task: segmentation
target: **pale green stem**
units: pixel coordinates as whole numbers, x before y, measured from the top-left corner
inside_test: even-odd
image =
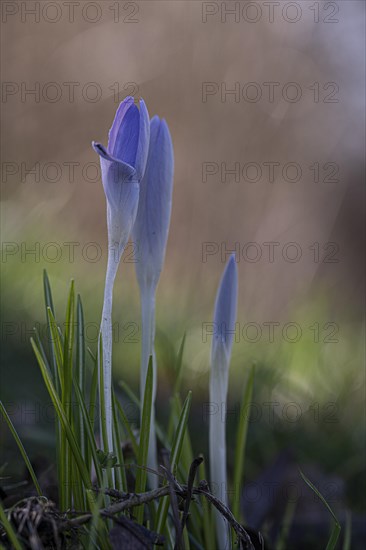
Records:
[[[109,247],[108,255],[108,259],[105,284],[104,297],[101,325],[101,331],[103,346],[103,361],[104,395],[106,418],[106,424],[108,448],[104,448],[105,453],[113,451],[113,441],[112,420],[113,416],[112,407],[112,314],[113,292],[114,283],[119,263],[119,259],[116,250]]]
[[[228,368],[223,367],[220,361],[215,360],[211,366],[210,381],[210,397],[211,411],[209,427],[210,480],[212,484],[211,491],[228,507],[227,486],[226,459],[226,411],[228,380]],[[230,540],[228,523],[216,509],[215,512],[215,521],[218,544],[218,550],[228,550],[230,547]]]
[[[156,471],[158,470],[156,434],[155,431],[155,405],[157,382],[157,367],[154,347],[155,333],[155,288],[148,288],[141,291],[142,325],[142,346],[140,376],[140,397],[141,403],[143,403],[149,359],[152,354],[153,360],[153,382],[152,401],[151,416],[150,433],[148,453],[148,461],[147,466]],[[158,476],[150,473],[148,473],[149,484],[151,489],[156,489],[158,486]]]

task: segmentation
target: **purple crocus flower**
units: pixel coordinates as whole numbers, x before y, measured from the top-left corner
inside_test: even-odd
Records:
[[[135,105],[133,97],[127,97],[120,105],[117,111],[110,131],[107,149],[99,143],[93,142],[93,147],[100,157],[103,185],[107,201],[108,253],[108,257],[101,327],[101,333],[103,344],[103,355],[104,395],[106,414],[107,436],[107,447],[104,451],[111,451],[113,447],[112,434],[112,396],[111,392],[112,374],[112,306],[114,281],[120,260],[131,233],[138,207],[140,183],[145,171],[149,146],[150,130],[149,115],[144,101],[140,99],[140,109]]]
[[[117,111],[110,131],[107,150],[101,143],[93,142],[93,148],[100,156],[103,185],[107,200],[107,213],[109,246],[116,255],[116,263],[118,263],[129,238],[134,222],[137,210],[139,197],[139,184],[144,174],[146,165],[149,145],[150,128],[148,112],[144,101],[140,99],[140,109],[135,105],[132,97],[127,97],[120,105]]]

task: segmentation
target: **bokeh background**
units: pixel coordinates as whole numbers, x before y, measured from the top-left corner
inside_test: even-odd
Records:
[[[361,1],[314,2],[211,2],[189,1],[81,2],[66,5],[62,2],[2,2],[2,104],[2,188],[1,192],[2,274],[2,396],[31,456],[45,454],[52,458],[53,444],[52,424],[43,412],[47,400],[29,341],[33,324],[44,324],[42,270],[46,268],[52,284],[59,321],[63,318],[69,281],[73,277],[84,302],[89,344],[94,351],[103,295],[107,240],[104,195],[92,139],[105,143],[117,104],[128,95],[144,98],[151,113],[167,119],[174,141],[175,171],[172,218],[165,265],[157,295],[157,344],[159,367],[159,417],[163,420],[174,380],[173,363],[184,331],[187,335],[184,363],[184,387],[194,389],[192,437],[196,453],[207,451],[207,425],[203,405],[207,400],[210,341],[202,325],[211,321],[216,288],[230,249],[238,251],[239,287],[238,329],[233,349],[229,398],[231,410],[238,404],[251,365],[256,364],[255,402],[262,415],[250,423],[246,480],[260,479],[284,452],[291,452],[291,463],[311,467],[325,493],[329,475],[336,487],[334,505],[360,514],[364,509],[364,258],[364,55],[365,5]],[[134,249],[131,243],[121,265],[115,289],[114,316],[117,333],[114,354],[114,376],[137,388],[140,346],[138,291],[134,273]],[[19,456],[3,424],[0,440],[7,474],[21,477]],[[238,412],[228,416],[229,461],[232,466]],[[277,243],[270,259],[268,243]],[[274,177],[269,177],[269,163],[273,163]],[[272,403],[273,417],[266,403]]]

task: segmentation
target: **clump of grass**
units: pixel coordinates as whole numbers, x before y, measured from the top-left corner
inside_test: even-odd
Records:
[[[142,422],[138,436],[129,421],[118,396],[113,392],[113,431],[116,453],[104,452],[101,441],[106,437],[103,395],[97,408],[97,385],[102,385],[103,370],[98,363],[103,356],[100,339],[98,351],[87,350],[84,335],[84,318],[81,296],[75,298],[75,282],[71,282],[67,301],[65,323],[61,326],[56,317],[50,284],[46,271],[44,277],[45,308],[49,346],[47,351],[36,330],[31,342],[43,379],[56,412],[55,419],[56,449],[55,454],[59,491],[58,514],[62,521],[58,523],[58,529],[69,537],[76,529],[80,538],[91,548],[99,547],[100,534],[104,532],[106,536],[105,547],[109,547],[108,537],[113,525],[123,518],[133,517],[136,524],[147,526],[158,537],[162,535],[168,548],[173,545],[179,530],[173,521],[182,521],[181,540],[195,540],[198,545],[206,547],[212,540],[212,533],[207,530],[207,523],[211,521],[209,503],[227,517],[241,537],[245,533],[227,507],[211,494],[206,480],[194,486],[190,470],[193,458],[187,431],[192,395],[190,390],[182,403],[180,395],[180,385],[185,336],[177,356],[175,394],[166,426],[157,426],[157,435],[167,452],[165,467],[151,473],[160,480],[160,486],[154,491],[146,490],[147,471],[146,465],[152,403],[152,357],[150,360],[142,410]],[[5,409],[1,405],[1,410],[17,443],[28,468],[37,491],[41,495],[42,491],[26,452]],[[14,531],[12,511],[3,512],[7,539],[11,540]],[[183,512],[179,511],[174,520],[172,497],[188,503]],[[130,445],[134,457],[126,465],[122,445],[127,441]],[[127,468],[135,479],[134,486],[128,486],[126,479]],[[102,433],[99,439],[96,410],[100,410]],[[125,384],[129,397],[140,406],[138,399]],[[194,507],[195,518],[189,519],[189,511]],[[204,506],[197,500],[198,496],[207,500]],[[112,471],[114,474],[116,489],[113,484]]]

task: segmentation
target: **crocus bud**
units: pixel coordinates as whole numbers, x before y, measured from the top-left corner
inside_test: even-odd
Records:
[[[133,231],[133,239],[137,246],[136,274],[141,289],[152,287],[156,288],[162,269],[164,260],[170,221],[172,201],[174,163],[172,142],[169,130],[165,120],[160,120],[158,116],[153,116],[150,125],[150,143],[146,170],[140,186],[140,195],[138,209]]]
[[[155,327],[155,292],[163,266],[168,235],[171,214],[174,165],[172,141],[166,122],[155,115],[150,122],[150,143],[146,171],[140,186],[140,195],[137,215],[133,230],[133,238],[137,248],[136,259],[136,272],[140,290],[142,315],[142,345],[140,379],[140,390],[141,402],[143,401],[149,358],[153,356],[153,390],[149,447],[148,456],[148,468],[156,471],[158,467],[157,461],[156,440],[154,425],[155,413],[155,403],[157,384],[157,367],[154,349]],[[158,483],[158,476],[149,474],[149,480],[151,488],[156,488]]]
[[[216,298],[214,316],[214,332],[211,353],[212,375],[216,376],[220,373],[228,373],[235,327],[237,310],[238,279],[237,266],[234,253],[232,254],[225,268],[218,290]]]
[[[227,492],[226,449],[226,426],[221,415],[221,411],[226,411],[229,369],[234,331],[236,320],[238,285],[237,267],[234,254],[227,264],[220,283],[216,298],[214,317],[214,332],[211,353],[210,388],[210,402],[217,412],[210,416],[209,437],[210,471],[210,481],[217,489],[217,497],[228,505]],[[216,517],[216,527],[219,550],[225,550],[230,548],[229,528],[225,519],[217,512]]]
[[[111,451],[113,447],[112,432],[112,395],[111,391],[112,377],[112,307],[114,282],[120,259],[130,236],[137,212],[140,182],[144,174],[148,154],[150,130],[150,124],[148,112],[144,102],[140,99],[140,109],[135,105],[132,97],[128,97],[119,106],[109,133],[108,145],[107,149],[99,143],[93,142],[93,147],[100,157],[103,185],[107,201],[108,253],[108,259],[101,326],[101,332],[103,344],[103,360],[104,388],[99,388],[104,394],[107,440],[104,444],[104,451]]]
[[[140,99],[140,109],[135,105],[132,97],[128,97],[120,105],[117,111],[110,131],[107,150],[99,143],[93,142],[94,149],[100,156],[103,186],[107,200],[107,215],[109,248],[113,250],[118,263],[129,238],[136,216],[139,197],[139,184],[145,172],[149,144],[150,126],[148,112],[144,101]]]

